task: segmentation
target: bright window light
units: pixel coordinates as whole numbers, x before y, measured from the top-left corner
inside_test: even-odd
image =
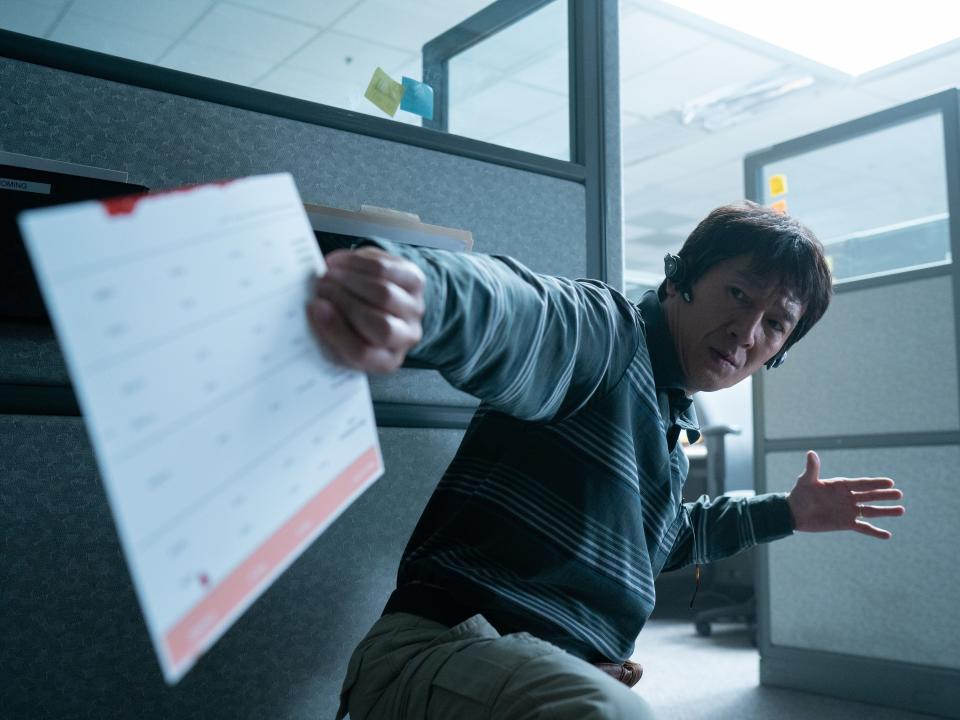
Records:
[[[722,0],[666,0],[670,4],[854,76],[885,66],[960,37],[960,3],[956,0],[915,0],[885,3],[878,0]]]

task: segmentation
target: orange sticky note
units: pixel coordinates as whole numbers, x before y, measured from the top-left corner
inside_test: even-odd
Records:
[[[780,213],[787,214],[788,210],[787,201],[784,199],[780,199],[769,204],[769,207],[775,211]]]
[[[771,197],[774,197],[785,194],[788,192],[787,176],[783,174],[772,175],[768,180],[769,193]]]

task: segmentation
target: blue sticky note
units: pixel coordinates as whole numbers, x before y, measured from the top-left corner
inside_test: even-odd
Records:
[[[400,105],[400,109],[419,115],[428,120],[433,118],[434,92],[431,86],[408,77],[402,76],[402,84],[404,89]]]

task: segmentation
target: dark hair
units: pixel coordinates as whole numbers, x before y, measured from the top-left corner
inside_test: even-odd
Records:
[[[682,289],[689,289],[713,266],[726,260],[745,255],[751,256],[749,271],[759,277],[772,278],[794,295],[806,308],[783,348],[784,352],[802,338],[823,315],[829,304],[832,293],[832,279],[822,246],[811,230],[791,216],[750,201],[743,201],[714,209],[690,234],[678,254],[683,261]]]

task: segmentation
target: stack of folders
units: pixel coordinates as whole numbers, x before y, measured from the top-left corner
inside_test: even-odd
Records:
[[[468,231],[423,223],[416,214],[362,204],[360,211],[351,211],[310,203],[303,203],[309,220],[325,251],[339,245],[348,245],[360,238],[382,238],[391,241],[425,247],[456,251],[470,251],[473,247],[473,234]]]

